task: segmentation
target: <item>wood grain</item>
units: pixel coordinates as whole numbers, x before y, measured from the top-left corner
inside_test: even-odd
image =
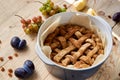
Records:
[[[41,5],[42,4],[32,2],[35,0],[0,0],[0,6],[1,4],[0,11],[0,41],[1,39],[2,43],[0,43],[0,57],[3,57],[5,61],[1,62],[0,60],[0,68],[2,65],[5,69],[5,72],[0,71],[0,80],[20,80],[14,76],[14,72],[12,75],[12,77],[9,77],[8,74],[8,69],[13,69],[13,72],[16,68],[24,66],[23,65],[24,61],[28,59],[33,61],[35,65],[35,73],[29,78],[26,80],[60,80],[51,75],[46,69],[43,62],[40,60],[36,53],[34,47],[35,49],[36,40],[36,36],[30,36],[26,35],[22,29],[21,25],[19,21],[20,19],[17,17],[13,15],[17,14],[20,15],[25,18],[32,18],[33,16],[37,16],[42,14],[39,12],[39,8]],[[113,48],[111,54],[107,60],[95,75],[94,75],[90,78],[87,80],[120,80],[120,58],[120,41],[118,41],[114,36],[113,38],[114,43]],[[118,0],[96,0],[96,4],[95,4],[94,8],[98,14],[101,11],[105,13],[104,15],[97,14],[102,17],[112,26],[114,25],[114,23],[109,17],[108,19],[108,15],[112,16],[115,12],[120,11],[120,1]],[[10,41],[13,36],[18,36],[23,39],[26,39],[28,44],[27,43],[28,48],[24,51],[18,51],[13,49],[10,45]],[[120,36],[120,24],[117,24],[113,30],[118,37]],[[67,2],[64,1],[58,0],[57,0],[52,0],[57,4],[61,5]],[[88,0],[88,6],[93,8],[94,0]],[[13,58],[11,61],[10,59],[9,61],[8,56],[12,56]],[[18,53],[18,57],[16,57],[15,58],[14,53]],[[44,2],[46,0],[40,0]],[[71,11],[72,11],[72,9],[68,10]]]

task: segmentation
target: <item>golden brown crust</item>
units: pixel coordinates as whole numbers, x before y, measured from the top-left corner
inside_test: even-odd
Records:
[[[90,43],[95,47],[96,46],[95,41],[92,39],[86,39],[85,43],[86,42]]]
[[[53,33],[49,34],[45,40],[44,44],[51,47],[52,51],[51,55],[50,55],[52,60],[58,64],[62,66],[68,67],[67,66],[71,65],[76,68],[86,68],[92,65],[94,62],[96,58],[99,54],[104,54],[104,47],[102,43],[102,40],[99,38],[97,34],[96,34],[92,31],[81,26],[68,24],[69,25],[62,25],[57,28],[56,29]]]
[[[61,59],[72,50],[74,50],[76,48],[72,45],[70,45],[70,46],[64,49],[59,52],[58,53],[55,57],[54,55],[54,61],[59,62],[60,62]]]
[[[49,46],[52,42],[52,41],[57,34],[59,33],[59,29],[57,28],[54,32],[49,34],[45,40],[44,44],[45,43],[46,45],[46,42]]]
[[[87,55],[87,56],[91,57],[96,53],[98,53],[96,52],[100,49],[99,48],[98,46],[95,46],[93,50],[90,51]]]
[[[91,34],[87,34],[85,35],[84,35],[77,40],[73,38],[71,38],[69,39],[74,46],[78,48],[80,48],[82,44],[85,40],[91,36]]]
[[[65,37],[61,36],[60,35],[57,39],[59,40],[61,44],[63,49],[67,47],[67,43]]]
[[[75,36],[79,39],[82,35],[83,34],[79,31],[76,31],[75,34]]]
[[[76,62],[74,65],[75,68],[86,68],[90,66],[91,65],[89,65],[85,63],[83,63],[85,62],[81,60],[81,61]]]
[[[85,50],[91,45],[90,43],[87,43],[83,45],[79,49],[79,50],[73,54],[73,56],[69,55],[67,55],[65,59],[61,62],[64,63],[64,65],[67,65],[71,61],[74,64],[80,56],[85,52]],[[68,58],[70,58],[68,59]],[[67,58],[67,59],[66,59]],[[67,60],[67,61],[66,60]],[[65,63],[66,62],[66,63]]]

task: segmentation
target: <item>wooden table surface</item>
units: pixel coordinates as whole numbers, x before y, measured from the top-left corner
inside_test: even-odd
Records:
[[[13,15],[20,15],[25,18],[31,18],[35,16],[41,15],[40,11],[39,13],[39,8],[41,5],[42,4],[31,2],[35,0],[0,0],[0,41],[1,39],[0,48],[0,57],[3,57],[4,61],[0,61],[0,69],[3,67],[5,68],[5,71],[3,72],[0,70],[0,80],[20,80],[14,76],[14,71],[12,74],[12,76],[9,76],[8,70],[11,69],[13,69],[13,71],[17,68],[20,67],[22,67],[25,60],[32,60],[35,65],[35,73],[29,78],[26,80],[59,80],[50,74],[46,69],[43,62],[40,60],[35,51],[36,37],[36,35],[32,36],[26,35],[23,30],[20,23],[19,18]],[[113,39],[114,43],[113,44],[113,48],[111,54],[107,60],[95,75],[94,75],[90,78],[87,80],[120,80],[120,41],[119,43],[120,37],[119,39],[120,33],[120,23],[113,28]],[[115,12],[120,11],[120,0],[96,0],[96,5],[95,3],[94,8],[98,14],[98,15],[102,17],[112,26],[114,25],[114,22],[107,16],[112,16]],[[23,39],[26,39],[27,41],[27,49],[23,51],[18,51],[13,49],[10,44],[10,41],[13,36],[18,36]],[[60,5],[67,2],[61,0],[53,0],[55,3]],[[93,8],[94,0],[88,0],[88,6]],[[13,59],[9,60],[8,57],[11,56],[12,56]],[[18,55],[18,57],[15,57],[15,53],[19,54]],[[44,0],[39,0],[42,2],[44,2]],[[70,11],[75,11],[71,9]]]

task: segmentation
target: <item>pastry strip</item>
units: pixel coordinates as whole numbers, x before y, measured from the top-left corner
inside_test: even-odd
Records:
[[[58,53],[61,51],[60,49],[56,48],[53,50]]]
[[[50,46],[52,50],[56,48],[57,47],[59,47],[57,46],[61,44],[58,42],[54,42],[56,43],[52,43]]]
[[[82,33],[80,31],[76,31],[75,34],[78,39],[82,36]]]
[[[61,44],[63,49],[67,47],[66,39],[62,36],[59,36],[58,39],[59,40]]]
[[[88,64],[90,64],[91,58],[92,57],[85,56],[81,56],[80,59],[81,60]]]
[[[60,62],[61,59],[67,54],[71,51],[75,49],[76,48],[72,45],[70,45],[70,46],[62,50],[54,57],[54,61],[59,62]]]
[[[90,64],[91,59],[94,54],[97,53],[98,49],[99,51],[99,47],[97,46],[95,47],[94,48],[94,49],[90,51],[87,55],[88,56],[84,56],[80,57],[80,60],[82,60],[87,63]]]
[[[96,45],[94,40],[92,39],[86,39],[85,43],[86,42],[91,43],[95,48],[95,44]]]
[[[74,65],[75,68],[86,68],[90,66],[91,65],[89,65],[85,63],[83,62],[85,61],[77,61]]]
[[[97,47],[94,47],[94,49],[90,51],[87,55],[87,56],[92,57],[96,52],[97,54],[98,49],[99,51],[99,46],[95,46]]]
[[[71,37],[77,30],[80,30],[77,28],[70,27],[68,31],[68,33],[66,33],[65,38],[67,39]]]
[[[60,26],[59,29],[60,29],[59,33],[60,31],[60,35],[64,36],[67,32],[66,33],[66,28],[64,26]]]
[[[52,42],[52,41],[57,34],[59,33],[59,29],[57,28],[54,32],[49,34],[46,39],[45,42],[46,43],[50,45]]]
[[[87,34],[81,37],[77,40],[73,38],[71,38],[69,39],[74,46],[78,48],[80,48],[80,47],[84,41],[90,37],[91,35],[92,34]]]
[[[73,56],[69,55],[69,56],[66,56],[66,58],[62,62],[63,65],[66,65],[69,64],[70,60],[74,64],[78,58],[84,53],[85,50],[91,45],[90,43],[86,43],[80,47],[78,51],[73,54]],[[70,57],[71,56],[71,57]]]
[[[103,49],[99,49],[97,53],[100,54],[104,54],[104,50]]]

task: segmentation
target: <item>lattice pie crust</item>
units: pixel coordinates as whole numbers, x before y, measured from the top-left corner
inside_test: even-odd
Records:
[[[102,41],[98,36],[98,35],[94,33],[94,32],[90,30],[85,28],[86,27],[76,25],[66,24],[67,25],[62,25],[56,28],[56,30],[52,33],[50,33],[47,37],[44,42],[44,45],[49,46],[51,47],[52,51],[51,55],[50,55],[52,60],[58,64],[62,65],[63,66],[73,65],[76,68],[85,68],[91,66],[94,62],[97,56],[104,53],[104,48],[102,42]]]

